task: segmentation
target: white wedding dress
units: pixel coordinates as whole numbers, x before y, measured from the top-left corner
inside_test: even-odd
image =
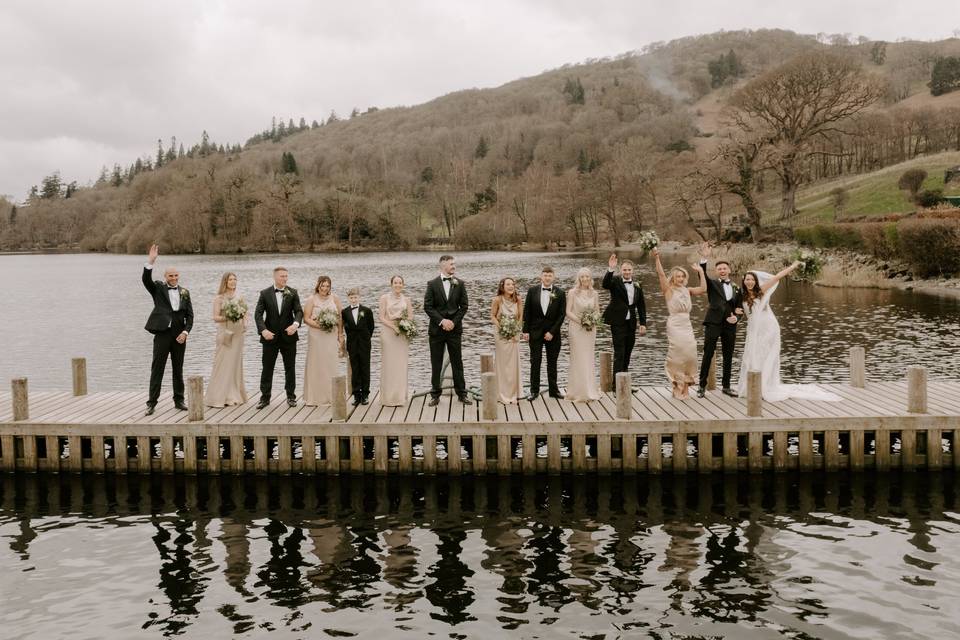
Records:
[[[797,398],[822,401],[839,401],[843,398],[811,384],[780,384],[780,366],[781,334],[779,324],[770,306],[770,299],[780,283],[775,283],[759,300],[755,302],[752,309],[744,305],[744,313],[747,318],[746,340],[742,357],[737,392],[742,397],[747,397],[747,380],[749,371],[759,371],[761,375],[761,386],[763,399],[767,401],[781,401],[790,398]],[[761,286],[773,277],[770,273],[755,271]]]

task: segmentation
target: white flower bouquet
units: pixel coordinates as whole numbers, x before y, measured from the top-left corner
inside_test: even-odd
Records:
[[[597,309],[591,307],[584,310],[580,317],[580,324],[583,329],[587,331],[593,331],[596,327],[602,323],[602,316]]]
[[[397,321],[397,325],[398,333],[409,342],[418,335],[419,329],[415,321],[405,312],[403,316]]]
[[[337,312],[331,309],[322,309],[315,315],[314,320],[319,326],[322,331],[329,332],[333,331],[339,325],[339,318]]]
[[[501,315],[499,319],[499,325],[498,332],[499,336],[505,340],[511,340],[521,333],[522,326],[519,320],[515,316]]]
[[[659,246],[660,242],[659,238],[655,231],[647,231],[640,234],[638,241],[639,246],[644,253],[648,253],[653,249]]]
[[[222,314],[229,322],[239,322],[244,319],[247,313],[248,309],[247,305],[242,298],[227,299],[222,306]]]

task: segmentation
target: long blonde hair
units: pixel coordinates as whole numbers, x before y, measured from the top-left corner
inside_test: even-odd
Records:
[[[226,272],[222,277],[219,287],[217,295],[222,295],[226,293],[227,289],[227,283],[230,277],[232,276],[236,278],[236,274],[232,272]]]
[[[581,276],[589,276],[590,280],[590,285],[585,289],[590,291],[594,290],[593,278],[591,270],[587,267],[584,267],[578,270],[576,280],[576,289],[584,289],[581,286]]]

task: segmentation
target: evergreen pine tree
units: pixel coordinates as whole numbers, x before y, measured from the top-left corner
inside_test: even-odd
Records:
[[[485,157],[489,151],[488,143],[482,134],[475,149],[475,158],[481,159]]]
[[[15,225],[17,221],[17,217],[18,211],[17,207],[14,203],[11,208],[9,215],[9,222],[11,226]]]
[[[307,125],[304,117],[301,117],[299,123],[299,130],[305,130],[309,127]]]
[[[122,171],[119,165],[115,164],[111,175],[110,184],[115,187],[121,186],[123,182],[123,178]]]
[[[312,120],[311,129],[314,129],[319,128],[320,124],[314,118],[313,122]]]
[[[281,158],[281,173],[285,174],[290,173],[298,175],[299,171],[294,157],[291,152],[283,152]]]
[[[156,159],[156,167],[159,168],[163,165],[164,161],[165,155],[162,144],[162,140],[158,138],[157,152]]]

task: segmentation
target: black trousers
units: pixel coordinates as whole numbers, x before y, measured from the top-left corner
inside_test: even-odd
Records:
[[[297,347],[297,341],[281,342],[275,338],[272,342],[262,343],[262,371],[260,388],[261,394],[261,400],[269,401],[272,394],[272,385],[275,366],[278,355],[282,356],[285,379],[285,390],[288,398],[295,398],[296,379],[295,366]]]
[[[610,328],[614,352],[613,364],[614,374],[628,371],[633,348],[634,348],[636,340],[636,323],[627,321],[619,324],[611,324]]]
[[[432,374],[431,381],[431,395],[436,397],[441,394],[442,371],[444,348],[448,353],[452,370],[455,390],[458,396],[466,395],[466,391],[462,359],[461,332],[442,331],[429,335]]]
[[[157,404],[161,389],[163,377],[168,357],[172,360],[173,388],[173,395],[175,402],[184,402],[184,389],[183,366],[186,343],[180,344],[176,340],[182,330],[172,328],[154,335],[152,364],[149,391],[148,405],[153,406]]]
[[[542,336],[536,337],[531,335],[529,342],[531,358],[530,367],[530,393],[535,394],[539,393],[541,377],[542,354],[545,347],[547,358],[548,393],[559,394],[557,366],[559,356],[561,349],[561,335],[555,335],[551,341],[545,341]]]
[[[736,325],[724,322],[723,326],[712,324],[705,325],[705,336],[703,356],[700,372],[699,384],[701,388],[706,388],[710,365],[715,353],[718,339],[721,343],[722,361],[722,388],[730,388],[731,382],[732,362],[736,337]]]
[[[369,396],[370,392],[370,385],[371,369],[370,362],[371,358],[370,349],[370,345],[356,345],[351,348],[348,345],[348,352],[351,369],[351,383],[353,395],[357,398],[364,398]]]

